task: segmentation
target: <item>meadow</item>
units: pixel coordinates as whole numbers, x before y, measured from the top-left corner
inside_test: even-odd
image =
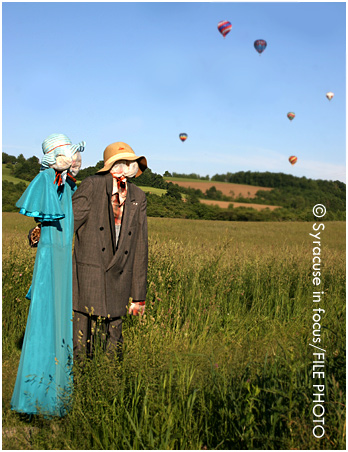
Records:
[[[312,433],[313,426],[312,349],[308,345],[313,336],[312,267],[312,222],[269,223],[204,221],[157,218],[149,218],[149,259],[146,313],[143,318],[126,316],[124,323],[124,352],[122,361],[107,356],[97,349],[94,359],[74,365],[74,394],[71,411],[65,418],[49,420],[38,416],[30,419],[10,411],[10,401],[15,380],[29,304],[25,297],[31,282],[35,253],[27,244],[27,233],[35,221],[13,213],[3,213],[3,325],[3,449],[69,449],[73,450],[136,449],[345,449],[345,404],[345,222],[326,222],[322,237],[321,251],[324,294],[321,305],[325,310],[322,321],[321,338],[326,347],[325,370],[325,436],[317,440]]]

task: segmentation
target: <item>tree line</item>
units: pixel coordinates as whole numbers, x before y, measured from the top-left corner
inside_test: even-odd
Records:
[[[345,213],[346,185],[339,181],[315,180],[280,173],[260,172],[248,172],[229,173],[212,176],[211,181],[236,183],[274,188],[270,191],[259,190],[253,199],[248,198],[227,196],[213,186],[204,192],[198,189],[182,187],[174,182],[167,182],[164,177],[179,177],[179,173],[166,171],[163,176],[147,168],[139,177],[132,180],[135,185],[158,188],[166,190],[165,196],[160,196],[153,194],[147,194],[149,216],[161,216],[181,218],[191,218],[248,221],[277,221],[313,219],[312,208],[317,203],[324,204],[328,212],[325,219],[345,220]],[[23,180],[30,181],[37,175],[40,169],[39,159],[35,156],[27,159],[21,154],[17,157],[11,156],[3,152],[3,162],[10,170],[12,175]],[[204,199],[275,205],[283,207],[274,211],[266,210],[258,211],[244,207],[234,208],[231,204],[229,209],[222,209],[216,206],[210,206],[200,203],[198,199]],[[15,184],[3,180],[3,211],[16,211],[15,202],[19,199],[25,188],[25,183]],[[104,166],[102,160],[95,165],[81,170],[76,177],[79,182],[87,177],[94,174]],[[197,173],[180,174],[181,178],[202,179]],[[183,202],[182,195],[185,195],[186,202]]]

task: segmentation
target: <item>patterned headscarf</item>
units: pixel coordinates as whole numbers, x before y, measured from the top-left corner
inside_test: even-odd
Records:
[[[63,156],[67,161],[72,159],[72,156],[78,151],[83,153],[86,144],[83,140],[79,144],[73,145],[70,139],[66,135],[62,134],[51,134],[46,138],[42,144],[42,148],[44,155],[41,161],[41,171],[49,168],[53,166],[56,162],[58,156]]]

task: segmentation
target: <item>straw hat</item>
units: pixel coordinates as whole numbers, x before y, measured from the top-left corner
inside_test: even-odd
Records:
[[[71,158],[77,151],[82,152],[87,144],[83,141],[75,145],[73,145],[70,139],[66,135],[62,134],[51,134],[43,141],[42,146],[42,150],[44,155],[41,161],[42,168],[48,168],[54,164],[58,155],[63,155],[69,158]]]
[[[147,159],[143,156],[136,156],[133,150],[130,146],[123,142],[115,142],[106,147],[104,151],[104,166],[98,173],[102,172],[106,172],[110,170],[115,162],[121,160],[137,161],[139,166],[139,170],[135,177],[140,176],[147,167]]]

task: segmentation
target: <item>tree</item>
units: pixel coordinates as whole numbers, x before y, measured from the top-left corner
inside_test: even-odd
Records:
[[[174,198],[178,200],[181,200],[181,194],[178,186],[171,183],[169,183],[167,191],[166,196]]]

